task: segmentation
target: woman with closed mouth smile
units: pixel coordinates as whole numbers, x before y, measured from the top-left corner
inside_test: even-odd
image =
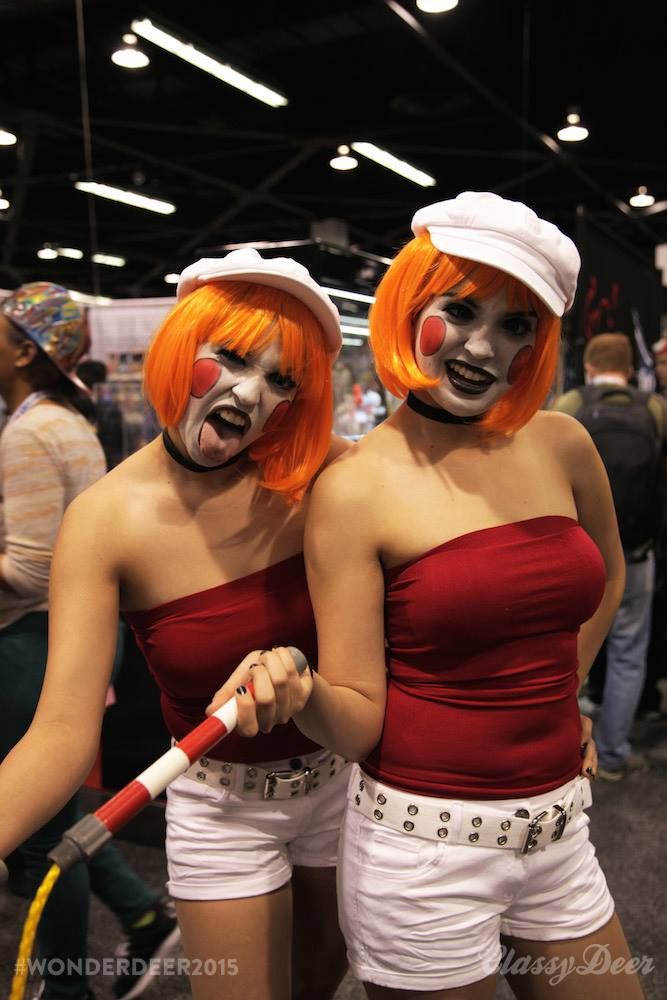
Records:
[[[304,518],[313,479],[348,443],[332,438],[332,366],[342,344],[337,308],[302,265],[287,258],[263,259],[255,250],[237,250],[222,258],[199,260],[181,273],[176,303],[154,337],[146,357],[143,385],[163,428],[162,435],[126,460],[69,506],[58,541],[51,575],[48,674],[33,725],[0,769],[0,858],[55,812],[83,781],[97,749],[120,607],[159,686],[165,724],[176,741],[203,721],[212,696],[251,647],[272,648],[283,665],[280,690],[270,723],[251,741],[234,731],[169,786],[167,810],[168,889],[175,902],[195,1000],[331,1000],[345,971],[345,948],[337,923],[335,863],[350,768],[347,761],[303,735],[290,718],[304,704],[312,681],[308,671],[300,678],[285,647],[294,644],[316,666],[317,642],[303,559]],[[32,778],[44,759],[60,761],[45,786]],[[125,994],[125,1000],[140,995],[153,972],[151,967]],[[257,670],[256,694],[263,698],[263,671]]]
[[[528,974],[507,976],[521,1000],[638,1000],[643,995],[609,891],[587,833],[596,755],[578,711],[577,694],[624,593],[624,563],[610,490],[602,462],[587,432],[570,416],[541,410],[556,372],[561,315],[573,304],[580,261],[574,242],[526,206],[485,192],[468,192],[417,211],[412,223],[414,238],[399,252],[380,283],[369,321],[378,377],[404,404],[324,472],[314,487],[306,529],[306,566],[318,631],[319,667],[307,704],[294,718],[302,732],[359,763],[351,780],[339,862],[339,906],[350,966],[372,1000],[492,1000],[503,944]],[[250,732],[269,711],[240,699],[240,726]],[[609,957],[607,969],[592,977],[585,957],[597,949]],[[572,970],[554,989],[547,971],[555,965]],[[215,700],[223,700],[244,675],[243,664]],[[259,660],[279,676],[270,651]]]

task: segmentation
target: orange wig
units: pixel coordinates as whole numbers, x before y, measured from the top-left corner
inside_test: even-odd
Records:
[[[489,431],[512,433],[524,425],[543,404],[554,379],[559,353],[560,321],[537,296],[517,279],[488,265],[441,253],[433,246],[428,235],[423,234],[410,241],[397,255],[379,285],[370,316],[371,342],[378,374],[384,385],[397,397],[405,398],[408,390],[433,388],[439,380],[429,378],[420,371],[415,358],[414,324],[418,315],[431,299],[457,286],[457,294],[474,296],[483,300],[506,288],[509,309],[533,309],[538,317],[535,345],[531,360],[513,386],[480,420],[479,425]]]
[[[265,285],[240,281],[204,284],[188,295],[172,309],[152,339],[144,364],[144,390],[162,426],[176,426],[182,419],[189,401],[195,356],[202,343],[222,344],[242,355],[265,350],[274,339],[281,338],[280,370],[293,378],[299,387],[286,416],[274,430],[268,431],[249,448],[249,456],[262,467],[262,486],[284,495],[290,503],[300,500],[325,457],[330,445],[333,416],[331,362],[323,329],[308,308],[290,293]]]

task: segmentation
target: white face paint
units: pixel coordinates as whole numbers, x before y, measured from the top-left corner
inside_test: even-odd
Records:
[[[415,359],[421,372],[440,381],[434,388],[416,392],[417,396],[458,416],[480,416],[502,397],[517,379],[531,358],[537,326],[537,316],[533,311],[509,311],[504,289],[483,301],[470,297],[458,297],[454,292],[434,297],[416,317]]]
[[[199,348],[193,365],[191,395],[185,414],[177,427],[189,457],[199,465],[214,467],[227,461],[256,441],[265,432],[276,427],[287,411],[297,391],[297,386],[289,375],[279,372],[280,344],[276,340],[263,352],[243,356],[223,346],[206,343]]]

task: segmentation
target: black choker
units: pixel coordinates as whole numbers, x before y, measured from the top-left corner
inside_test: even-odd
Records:
[[[194,462],[189,458],[183,455],[176,447],[165,428],[162,433],[162,438],[165,449],[171,458],[181,466],[190,471],[200,473],[206,473],[220,470],[237,462],[242,456],[244,452],[240,452],[227,461],[213,467],[206,467]]]
[[[464,417],[453,414],[445,409],[427,404],[417,397],[410,390],[406,400],[407,406],[422,416],[437,422],[451,424],[471,424],[480,420],[481,416]]]

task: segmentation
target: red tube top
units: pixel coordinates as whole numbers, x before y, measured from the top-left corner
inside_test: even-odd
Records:
[[[303,555],[299,554],[242,578],[169,602],[152,609],[124,614],[160,688],[162,712],[168,730],[175,739],[181,739],[205,718],[205,709],[213,695],[249,651],[280,645],[294,645],[301,649],[311,664],[317,663],[317,641],[312,609],[307,588]],[[233,762],[262,762],[294,757],[317,750],[319,746],[305,737],[292,722],[276,727],[271,734],[259,734],[251,740],[232,732],[206,756]]]
[[[594,614],[603,594],[606,570],[599,550],[575,520],[561,516],[544,516],[475,531],[443,543],[414,560],[385,572],[385,623],[387,640],[388,695],[385,723],[380,742],[362,767],[372,776],[400,788],[434,796],[487,799],[517,797],[549,791],[576,776],[580,767],[580,724],[577,697],[577,638],[579,626]]]

